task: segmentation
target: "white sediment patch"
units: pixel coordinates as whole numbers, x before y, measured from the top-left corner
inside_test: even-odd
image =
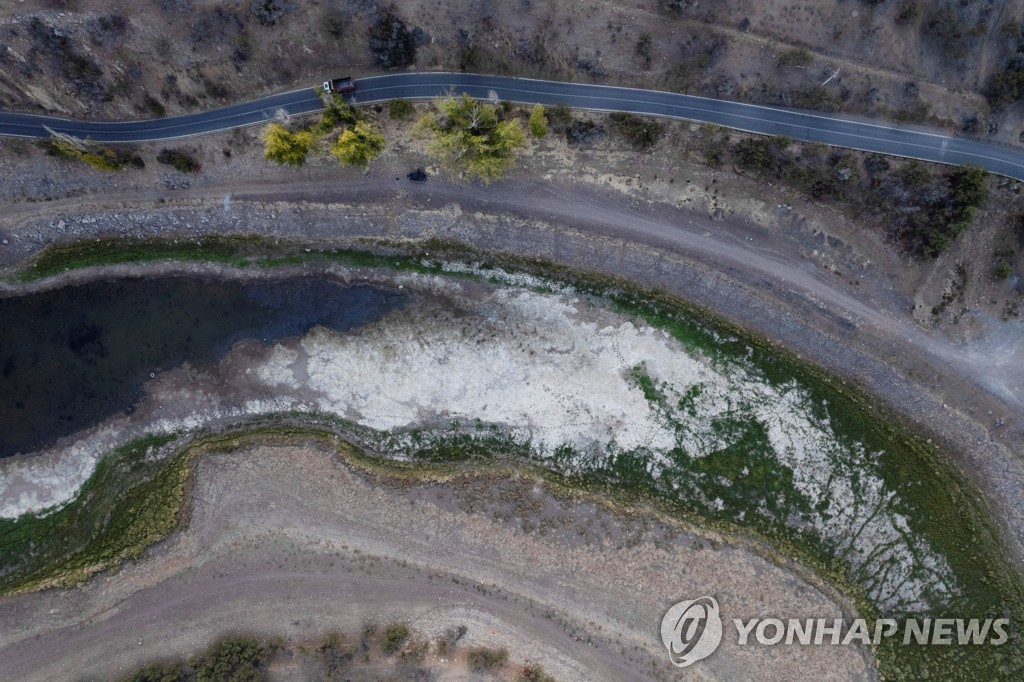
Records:
[[[715,365],[699,353],[689,352],[667,333],[592,306],[566,290],[550,295],[515,287],[494,290],[469,302],[455,296],[451,304],[414,306],[353,332],[343,333],[317,327],[301,339],[274,344],[241,371],[225,370],[225,392],[274,397],[229,407],[179,388],[173,398],[180,407],[173,416],[152,420],[144,431],[161,433],[198,428],[215,419],[311,407],[383,432],[459,421],[493,425],[543,458],[569,446],[587,463],[627,452],[645,453],[654,476],[683,471],[669,453],[683,451],[691,458],[714,457],[737,437],[718,427],[724,419],[757,424],[765,432],[774,468],[792,471],[792,489],[782,492],[807,504],[777,520],[814,533],[864,577],[874,600],[885,609],[922,610],[956,590],[946,561],[910,531],[895,494],[875,472],[876,453],[839,441],[828,422],[815,417],[808,394],[797,385],[771,386],[752,367]],[[68,450],[63,456],[5,465],[0,480],[0,515],[11,516],[67,501],[110,445],[110,433]],[[451,295],[463,286],[450,278],[402,274],[401,281],[411,288]],[[649,376],[665,399],[649,401],[633,375],[636,366]],[[715,496],[704,503],[740,518],[752,512]],[[508,283],[535,289],[541,282],[499,273]],[[679,401],[697,387],[700,392],[684,404]],[[724,484],[743,486],[742,475]],[[766,506],[753,512],[771,515]]]

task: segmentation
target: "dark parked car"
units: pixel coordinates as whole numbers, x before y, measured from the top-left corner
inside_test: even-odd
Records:
[[[423,168],[419,168],[407,175],[411,181],[420,182],[426,181],[428,177]]]

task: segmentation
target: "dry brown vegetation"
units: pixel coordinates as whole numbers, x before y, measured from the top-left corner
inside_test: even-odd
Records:
[[[321,3],[310,0],[261,0],[223,4],[214,0],[143,0],[128,14],[116,0],[29,0],[0,7],[0,107],[100,116],[161,116],[318,82],[326,75],[363,75],[392,68],[455,69],[636,85],[728,98],[941,124],[968,134],[1019,144],[1024,68],[1017,54],[1024,42],[1024,7],[980,1],[930,0],[828,0],[800,5],[780,0],[698,3],[687,0],[642,0],[633,7],[600,1],[523,0],[517,3],[433,2],[426,0],[397,4],[368,0]]]

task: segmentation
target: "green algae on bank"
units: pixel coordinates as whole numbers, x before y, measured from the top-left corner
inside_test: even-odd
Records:
[[[587,275],[539,261],[476,252],[458,245],[429,241],[414,256],[396,254],[394,244],[384,244],[385,255],[342,249],[310,250],[294,245],[264,245],[273,256],[261,255],[253,243],[246,243],[246,263],[267,266],[339,263],[351,267],[379,267],[433,274],[458,274],[502,283],[503,271],[524,270],[542,279],[531,286],[536,291],[560,290],[568,284],[574,291],[611,301],[614,308],[669,333],[689,351],[707,356],[714,367],[747,371],[768,386],[792,394],[843,446],[862,448],[862,458],[846,463],[840,473],[856,487],[870,474],[900,496],[895,502],[913,537],[921,538],[947,562],[957,589],[948,601],[928,601],[929,615],[965,617],[1013,617],[1021,614],[1021,579],[1005,559],[1001,543],[977,489],[939,452],[850,386],[715,318],[711,313],[625,281]],[[829,502],[811,501],[794,488],[794,469],[765,456],[766,425],[742,405],[729,416],[711,422],[715,435],[730,441],[712,457],[695,457],[684,451],[671,454],[662,476],[653,475],[648,453],[621,451],[603,459],[581,460],[578,453],[562,449],[550,463],[571,479],[598,489],[654,501],[672,513],[737,532],[752,533],[819,571],[856,600],[863,616],[899,615],[870,597],[876,571],[850,563],[834,540],[799,532],[799,524],[786,523],[793,516],[829,513]],[[969,678],[972,669],[997,677],[1010,675],[1021,666],[1020,637],[1016,632],[1006,647],[903,647],[887,642],[877,653],[887,677],[916,677],[927,671]],[[485,459],[495,452],[529,454],[505,435],[462,428],[450,433],[420,433],[406,450],[414,456],[461,458],[470,452]],[[640,365],[631,372],[638,389],[673,429],[684,430],[705,396],[705,388],[666,385]],[[452,268],[451,259],[475,261],[481,265]],[[687,483],[700,479],[700,488],[687,490]]]

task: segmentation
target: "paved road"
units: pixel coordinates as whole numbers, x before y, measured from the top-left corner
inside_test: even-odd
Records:
[[[768,135],[782,135],[801,140],[955,165],[974,164],[996,174],[1024,181],[1024,151],[923,130],[784,109],[656,91],[607,86],[468,74],[427,72],[395,74],[359,79],[355,100],[360,103],[380,102],[398,98],[427,100],[450,88],[484,99],[492,89],[504,100],[549,105],[564,102],[575,108],[602,111],[621,111],[714,123],[731,128]],[[262,123],[272,118],[279,109],[294,115],[318,112],[322,107],[315,90],[307,88],[200,113],[159,119],[128,121],[76,121],[32,114],[0,113],[0,136],[47,137],[46,125],[53,130],[109,143],[164,140],[203,134]]]

